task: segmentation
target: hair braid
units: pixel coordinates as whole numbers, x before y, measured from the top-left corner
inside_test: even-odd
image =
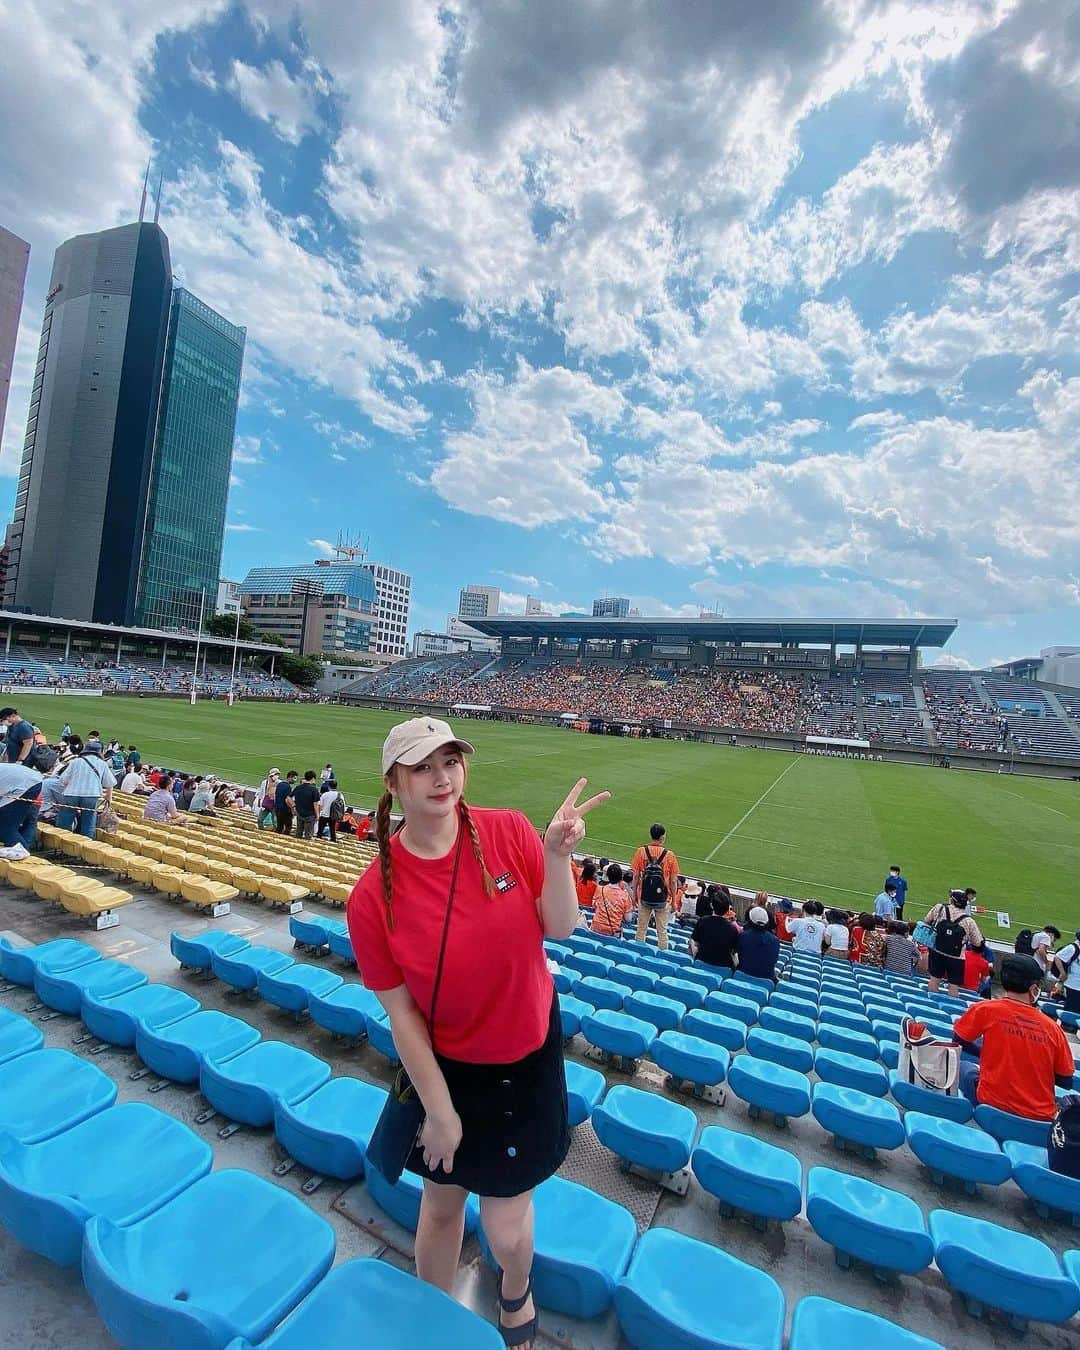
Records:
[[[395,926],[392,905],[392,874],[390,852],[390,822],[393,794],[386,789],[378,801],[375,823],[376,838],[379,846],[379,858],[383,895],[387,909],[389,926],[392,932]]]
[[[495,892],[495,883],[486,866],[476,824],[471,815],[468,805],[462,796],[459,803],[462,819],[468,831],[471,843],[473,855],[481,869],[485,894],[490,897]]]

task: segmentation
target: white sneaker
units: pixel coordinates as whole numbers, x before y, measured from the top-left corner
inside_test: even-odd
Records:
[[[22,845],[18,843],[10,847],[0,848],[0,858],[11,861],[21,860],[29,856],[28,850]]]

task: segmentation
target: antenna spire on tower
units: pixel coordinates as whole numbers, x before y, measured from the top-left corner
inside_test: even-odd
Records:
[[[143,181],[138,220],[140,224],[144,222],[145,211],[147,198],[147,191],[150,168],[150,159],[148,159]]]
[[[158,225],[160,212],[161,198],[163,179],[163,171],[160,171],[155,197],[155,208],[153,222],[155,226]]]

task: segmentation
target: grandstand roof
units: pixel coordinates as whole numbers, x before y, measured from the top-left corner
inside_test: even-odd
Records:
[[[133,638],[140,639],[166,640],[170,643],[194,645],[197,640],[202,647],[222,647],[232,649],[234,643],[232,638],[217,638],[204,633],[200,636],[192,630],[150,628],[122,626],[0,609],[0,623],[10,622],[25,627],[37,627],[62,633],[66,630],[106,635],[115,639]],[[279,656],[284,649],[277,645],[242,639],[236,645],[238,650],[248,653],[257,652]]]
[[[669,619],[511,616],[502,615],[486,618],[469,618],[469,626],[484,635],[495,637],[552,637],[569,639],[731,643],[828,643],[907,647],[942,647],[956,630],[957,620],[925,618],[899,619],[801,619],[785,618],[727,619],[716,617]]]

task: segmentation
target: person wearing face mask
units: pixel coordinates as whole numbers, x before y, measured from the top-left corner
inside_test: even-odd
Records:
[[[403,1066],[424,1110],[424,1122],[406,1165],[424,1180],[415,1252],[419,1276],[450,1293],[460,1258],[467,1195],[479,1195],[483,1227],[499,1271],[500,1328],[507,1345],[532,1346],[537,1334],[530,1275],[533,1257],[532,1190],[559,1169],[570,1143],[560,1009],[543,950],[544,938],[565,939],[578,924],[579,908],[570,859],[585,834],[585,815],[608,798],[605,792],[578,803],[586,781],[578,780],[541,837],[519,811],[471,807],[465,800],[466,760],[474,748],[439,719],[418,716],[391,729],[382,749],[384,789],[375,818],[380,860],[363,874],[348,902],[348,928],[362,979],[385,1007]],[[391,810],[395,796],[403,819],[392,833]]]

